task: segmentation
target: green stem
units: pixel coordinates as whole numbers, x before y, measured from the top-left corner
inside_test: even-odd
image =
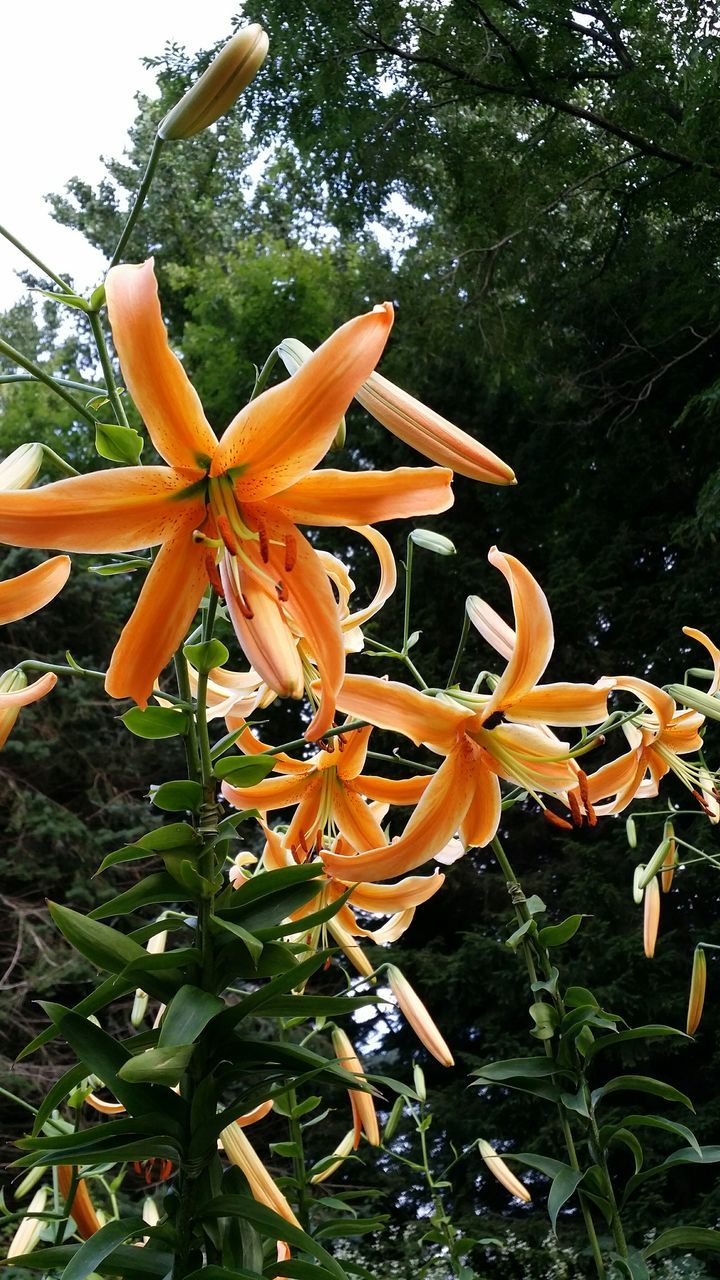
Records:
[[[275,755],[281,752],[287,753],[293,750],[299,750],[309,745],[306,738],[299,738],[279,745],[257,754],[254,758],[264,755]],[[356,720],[341,726],[330,729],[322,736],[326,739],[358,729],[367,727],[368,722],[361,720]]]
[[[4,340],[0,338],[0,355],[4,356],[33,375],[36,380],[42,382],[52,390],[79,415],[94,427],[96,426],[96,419],[87,409],[58,382],[41,367],[17,350]]]
[[[290,1113],[287,1118],[290,1138],[297,1152],[292,1157],[294,1178],[297,1183],[297,1205],[299,1221],[305,1230],[309,1230],[310,1220],[310,1208],[312,1201],[312,1196],[307,1182],[306,1167],[302,1129],[299,1118],[295,1114],[298,1104],[296,1091],[294,1087],[287,1091],[288,1108]],[[281,1021],[280,1028],[280,1041],[285,1044],[287,1037],[285,1024]]]
[[[124,228],[114,252],[108,270],[119,262],[142,209],[151,185],[160,156],[164,140],[157,133],[146,169],[133,205]]]
[[[397,763],[402,764],[414,770],[431,775],[436,772],[434,767],[422,764],[397,755],[393,755],[367,750],[367,757],[392,763]]]
[[[532,918],[519,882],[499,839],[496,835],[490,843],[504,877],[518,923],[523,924]],[[579,1198],[586,1231],[599,1280],[603,1280],[606,1274],[605,1266],[589,1204],[586,1197],[580,1191]],[[569,1120],[562,1107],[558,1103],[558,1115],[570,1164],[576,1172],[580,1172],[580,1166]],[[522,946],[531,988],[538,980],[533,956],[528,942],[523,942]],[[545,978],[548,977],[552,967],[546,950]],[[552,1049],[547,1039],[544,1043],[544,1049],[547,1056],[552,1058]]]
[[[470,623],[469,616],[465,610],[460,639],[451,670],[447,682],[448,688],[452,687],[456,680],[469,633]]]
[[[184,739],[188,772],[190,779],[194,781],[200,781],[201,771],[196,726],[193,718],[188,733]],[[177,651],[174,657],[174,663],[179,697],[187,706],[192,706],[193,701],[187,662],[182,651]]]
[[[413,1110],[412,1112],[420,1142],[424,1177],[433,1202],[435,1214],[433,1223],[443,1236],[450,1258],[453,1275],[460,1278],[463,1274],[463,1268],[456,1252],[456,1240],[452,1225],[446,1214],[441,1195],[436,1185],[430,1166],[426,1135],[426,1128],[424,1124],[424,1106],[421,1102],[419,1120]]]
[[[405,581],[405,592],[403,626],[403,636],[402,653],[404,657],[407,655],[407,649],[409,634],[412,578],[413,562],[413,551],[414,545],[411,536],[408,535],[406,546]]]
[[[61,386],[67,389],[90,393],[96,395],[106,393],[106,387],[63,378],[56,377],[52,380],[56,386]],[[33,383],[40,380],[35,375],[24,373],[22,374],[6,374],[0,375],[0,384]]]
[[[11,233],[7,228],[0,224],[0,234],[22,253],[26,257],[38,267],[50,279],[60,286],[65,293],[74,293],[72,286],[67,283],[64,279],[56,274],[22,242]]]
[[[249,401],[256,399],[264,390],[270,375],[278,359],[278,350],[276,347],[269,355],[262,368],[257,374],[253,390]]]
[[[108,351],[102,324],[99,314],[95,311],[89,311],[88,316],[96,345],[107,387],[107,395],[118,424],[127,427],[129,423],[115,381],[114,373]]]

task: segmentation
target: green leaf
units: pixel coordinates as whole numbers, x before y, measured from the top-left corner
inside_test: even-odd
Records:
[[[189,851],[195,852],[201,848],[203,841],[194,828],[187,823],[181,822],[159,827],[145,834],[137,843],[152,852],[160,854],[172,853],[177,855],[184,854]]]
[[[552,1038],[558,1022],[558,1012],[549,1002],[539,1001],[532,1004],[528,1009],[535,1025],[529,1034],[540,1040],[548,1040]]]
[[[579,986],[569,986],[565,994],[564,1002],[567,1007],[574,1008],[585,1005],[598,1008],[598,1003],[592,992],[586,988]]]
[[[147,1049],[142,1053],[129,1058],[118,1071],[119,1078],[131,1083],[146,1082],[172,1087],[176,1086],[187,1067],[195,1048],[194,1044],[178,1044]]]
[[[547,1208],[553,1231],[557,1235],[557,1218],[561,1209],[574,1194],[583,1177],[583,1172],[566,1165],[554,1178],[549,1192]]]
[[[33,1136],[37,1136],[45,1122],[51,1114],[81,1083],[85,1077],[85,1064],[79,1063],[68,1069],[48,1092],[40,1105],[35,1117],[32,1132]]]
[[[242,940],[256,964],[260,958],[264,943],[240,925],[217,916],[212,916],[211,921],[215,926],[228,932]]]
[[[228,1268],[212,1264],[201,1268],[190,1273],[184,1280],[266,1280],[266,1276],[262,1273],[234,1268]]]
[[[214,776],[220,780],[227,781],[232,785],[244,788],[248,788],[254,786],[261,781],[274,769],[276,762],[275,757],[266,755],[246,756],[238,754],[223,757],[216,762],[213,769]]]
[[[629,1090],[652,1094],[668,1101],[679,1103],[694,1112],[693,1105],[689,1098],[671,1085],[653,1078],[639,1075],[625,1075],[615,1077],[605,1085],[593,1092],[592,1099],[594,1105],[608,1095],[620,1091]]]
[[[332,954],[331,950],[321,950],[289,968],[270,980],[267,984],[246,996],[235,1005],[227,1008],[217,1019],[216,1030],[219,1035],[227,1034],[243,1019],[252,1013],[256,1013],[277,996],[303,986],[312,975],[325,964]]]
[[[133,981],[129,981],[113,976],[105,981],[74,1007],[71,1011],[83,1017],[96,1013],[115,999],[119,999],[134,989],[137,984]],[[53,1023],[32,1040],[21,1052],[18,1056],[17,1061],[22,1061],[54,1038],[58,1033],[58,1028]]]
[[[683,1226],[670,1229],[664,1232],[643,1250],[643,1258],[648,1258],[662,1252],[677,1248],[709,1250],[715,1251],[720,1250],[720,1231],[701,1227]]]
[[[537,926],[535,920],[531,919],[522,923],[506,940],[505,945],[514,950],[518,947],[522,940],[530,933],[534,936],[537,932]]]
[[[526,899],[525,906],[531,915],[543,914],[547,909],[546,905],[542,899],[536,894],[532,894]]]
[[[95,446],[97,453],[102,457],[108,460],[129,465],[138,465],[144,444],[142,436],[134,429],[118,425],[97,423],[96,427]]]
[[[646,1127],[654,1128],[669,1132],[681,1137],[696,1151],[697,1155],[701,1158],[701,1148],[693,1132],[686,1126],[659,1116],[642,1114],[635,1114],[624,1117],[620,1123],[625,1129]]]
[[[187,712],[174,708],[148,707],[144,709],[133,707],[119,717],[132,734],[144,739],[164,739],[187,734],[190,722]]]
[[[149,569],[153,563],[146,557],[133,557],[125,560],[103,564],[93,565],[89,567],[89,571],[98,576],[112,576],[117,574],[131,572],[138,569]]]
[[[157,872],[146,876],[127,890],[102,903],[91,912],[87,918],[96,921],[115,916],[128,915],[145,906],[160,903],[176,903],[178,899],[178,883],[166,872]]]
[[[574,914],[557,925],[551,926],[546,926],[539,931],[538,938],[540,944],[548,948],[562,945],[571,939],[578,930],[584,918],[582,914]]]
[[[203,789],[199,782],[184,780],[170,781],[151,789],[150,798],[152,802],[156,807],[170,812],[179,811],[198,812],[203,802]]]
[[[148,1234],[148,1228],[141,1217],[110,1221],[83,1243],[73,1258],[69,1261],[62,1274],[61,1280],[83,1280],[95,1270],[97,1265],[112,1254],[118,1246],[135,1236]]]
[[[97,1262],[95,1270],[111,1276],[121,1276],[128,1280],[162,1280],[171,1273],[173,1261],[171,1255],[158,1253],[148,1247],[118,1246],[110,1256],[110,1262],[104,1259]],[[85,1245],[72,1243],[64,1245],[38,1249],[30,1253],[12,1259],[13,1267],[22,1267],[30,1270],[44,1272],[56,1271],[68,1265]],[[145,1224],[144,1234],[148,1233]]]
[[[496,1061],[473,1071],[472,1074],[487,1080],[500,1083],[515,1078],[522,1078],[539,1079],[559,1074],[573,1076],[573,1072],[561,1067],[549,1056],[536,1057],[530,1057]]]
[[[531,1168],[536,1169],[553,1180],[570,1167],[562,1162],[552,1158],[546,1157],[530,1152],[505,1152],[502,1157],[507,1161],[516,1161]]]
[[[301,917],[272,926],[258,928],[257,937],[262,941],[268,941],[308,930],[333,918],[338,913],[348,900],[353,891],[354,886],[350,886],[341,896],[315,911]]]
[[[224,666],[230,657],[228,648],[219,640],[215,639],[196,644],[186,644],[183,649],[183,655],[200,674],[207,674],[214,668]]]
[[[302,1230],[271,1210],[248,1197],[236,1195],[224,1195],[215,1198],[199,1212],[198,1219],[237,1216],[253,1224],[264,1234],[275,1240],[282,1240],[316,1258],[336,1280],[348,1280],[338,1262],[321,1245]]]
[[[207,1025],[217,1014],[225,1009],[225,1002],[218,997],[197,987],[186,984],[173,997],[164,1015],[157,1047],[186,1046],[192,1044]]]
[[[52,918],[64,936],[73,947],[98,967],[113,973],[119,973],[135,959],[147,959],[143,948],[126,936],[111,928],[64,906],[49,901],[48,905]]]
[[[620,1044],[638,1039],[649,1039],[673,1036],[685,1039],[690,1039],[686,1034],[676,1028],[659,1024],[650,1024],[603,1036],[596,1040],[587,1055],[588,1060],[605,1048],[613,1048]]]

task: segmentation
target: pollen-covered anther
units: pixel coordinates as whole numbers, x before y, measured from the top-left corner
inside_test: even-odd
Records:
[[[347,744],[345,736],[342,734],[338,734],[336,737],[338,748],[340,752],[344,751]]]
[[[208,551],[205,558],[205,567],[210,585],[220,599],[225,600],[225,596],[223,586],[214,554]]]
[[[573,790],[568,793],[568,804],[574,825],[578,827],[582,826],[584,816],[577,795]]]
[[[238,555],[238,545],[234,534],[227,516],[221,514],[217,516],[217,526],[222,538],[223,543],[232,556]]]
[[[242,616],[248,620],[252,620],[254,617],[254,613],[248,602],[243,595],[241,591],[238,590],[235,594],[235,599]]]
[[[282,579],[276,583],[276,589],[278,600],[281,602],[285,602],[289,599],[287,587]]]
[[[572,823],[561,817],[546,807],[543,807],[542,812],[546,821],[562,829],[572,831],[573,827]]]
[[[591,827],[597,825],[597,817],[589,795],[589,787],[587,775],[582,770],[578,770],[578,780],[579,788],[588,822]]]
[[[261,558],[264,563],[268,563],[270,551],[268,535],[264,522],[260,521],[258,525],[257,531],[260,554]]]
[[[712,817],[713,815],[711,808],[707,801],[699,791],[693,788],[692,790],[692,794],[708,817]]]
[[[284,560],[284,569],[286,573],[290,573],[294,567],[297,559],[297,540],[293,534],[287,534],[284,540],[285,553]]]

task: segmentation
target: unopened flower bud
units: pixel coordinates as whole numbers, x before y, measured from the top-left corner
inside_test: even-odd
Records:
[[[626,820],[626,835],[629,847],[634,850],[637,846],[637,830],[635,820],[631,815]]]
[[[427,1092],[424,1074],[419,1064],[414,1064],[413,1071],[414,1085],[415,1091],[420,1101],[424,1103],[427,1099]]]
[[[41,1179],[45,1175],[46,1169],[42,1166],[37,1166],[30,1170],[20,1183],[14,1190],[14,1200],[22,1200],[26,1196]]]
[[[333,1162],[328,1165],[319,1172],[310,1177],[310,1184],[318,1184],[331,1177],[344,1161],[352,1153],[354,1142],[354,1133],[351,1129],[343,1138],[332,1154],[334,1158]]]
[[[645,871],[645,864],[640,864],[634,868],[633,879],[633,899],[635,903],[639,905],[643,901],[644,891],[640,883]]]
[[[383,1131],[383,1143],[390,1142],[396,1131],[404,1110],[405,1102],[404,1096],[400,1095],[396,1098]]]
[[[21,1221],[10,1243],[6,1256],[8,1260],[32,1252],[36,1245],[44,1225],[43,1220],[32,1216],[33,1212],[40,1212],[44,1210],[48,1192],[47,1186],[37,1191],[28,1207],[28,1213]]]
[[[402,973],[395,965],[389,965],[387,971],[389,984],[400,1009],[421,1041],[432,1055],[444,1066],[454,1066],[454,1059],[448,1046],[425,1006]]]
[[[356,1122],[354,1131],[355,1145],[359,1143],[361,1129],[370,1144],[376,1146],[380,1143],[379,1128],[373,1099],[369,1093],[358,1090],[348,1090],[349,1096]],[[365,1080],[363,1069],[351,1042],[342,1028],[335,1026],[332,1032],[332,1044],[339,1063],[346,1070]]]
[[[645,889],[643,938],[645,956],[650,959],[654,956],[660,918],[660,907],[661,903],[660,890],[657,878],[653,878],[647,885]]]
[[[138,987],[136,991],[130,1018],[131,1025],[136,1029],[141,1025],[146,1013],[148,1002],[148,994]],[[146,944],[146,951],[150,954],[162,954],[165,950],[167,938],[167,930],[162,930],[152,936]]]
[[[667,687],[667,691],[674,700],[685,706],[695,710],[712,719],[720,719],[720,698],[706,693],[691,686],[685,685],[672,684]]]
[[[414,529],[410,534],[411,541],[417,546],[442,556],[448,556],[456,554],[456,549],[453,543],[446,537],[433,531],[425,529]]]
[[[662,890],[665,893],[669,892],[672,885],[675,869],[677,862],[677,855],[674,828],[672,821],[667,819],[664,826],[664,838],[668,845],[667,853],[664,861],[661,879]]]
[[[655,851],[650,861],[646,866],[639,880],[639,887],[645,889],[651,880],[655,878],[657,874],[665,864],[668,853],[671,847],[671,841],[664,838]]]
[[[694,953],[686,1028],[688,1035],[694,1035],[699,1025],[703,1011],[705,995],[707,974],[707,964],[706,955],[702,946],[697,946]]]
[[[41,443],[25,443],[17,448],[0,463],[0,491],[24,489],[30,487],[37,476],[42,465],[44,452]]]
[[[197,81],[163,119],[158,130],[159,137],[166,141],[190,138],[214,123],[232,107],[243,90],[249,85],[265,59],[269,43],[267,35],[259,24],[253,24],[240,31],[227,42]]]
[[[504,1161],[495,1151],[491,1144],[483,1139],[478,1139],[478,1148],[484,1162],[492,1174],[505,1188],[509,1193],[525,1202],[530,1202],[531,1196],[527,1189],[515,1176]]]

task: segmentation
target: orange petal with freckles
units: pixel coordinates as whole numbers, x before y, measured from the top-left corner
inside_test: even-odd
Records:
[[[475,786],[475,772],[476,748],[464,737],[452,751],[432,779],[400,838],[384,848],[375,848],[349,859],[330,853],[322,854],[327,872],[346,883],[372,882],[400,875],[421,865],[445,845],[458,828],[472,800]]]
[[[113,653],[105,682],[105,690],[113,698],[131,698],[144,708],[159,676],[183,641],[195,616],[207,583],[205,563],[206,548],[192,542],[191,525],[164,544],[147,577],[134,610],[123,631]]]
[[[351,730],[348,734],[343,734],[344,744],[337,761],[337,768],[338,776],[345,780],[353,780],[357,778],[365,763],[369,738],[372,732],[372,725],[361,729]]]
[[[0,623],[9,623],[32,614],[44,606],[56,596],[65,584],[70,573],[71,563],[67,556],[56,556],[25,573],[0,583]]]
[[[252,808],[265,812],[297,804],[305,795],[308,785],[308,780],[305,776],[297,777],[289,776],[267,778],[252,787],[244,788],[232,786],[228,781],[222,784],[222,793],[227,802],[241,810]]]
[[[552,620],[547,600],[538,583],[526,568],[514,557],[502,553],[494,546],[487,555],[490,563],[501,571],[510,585],[516,624],[516,638],[512,656],[506,668],[482,714],[484,721],[501,709],[505,710],[531,690],[544,672],[552,653],[554,642]]]
[[[162,543],[189,521],[193,527],[203,521],[205,508],[203,499],[190,489],[196,476],[162,467],[128,467],[91,473],[63,480],[36,489],[0,492],[0,541],[13,545],[95,553],[129,551]]]
[[[501,813],[501,795],[498,779],[485,764],[482,760],[477,760],[475,774],[475,787],[471,802],[460,825],[460,836],[466,847],[484,847],[492,840],[497,831]]]
[[[409,876],[400,881],[389,885],[369,884],[361,883],[353,890],[349,900],[354,908],[374,913],[391,914],[397,911],[420,905],[436,894],[444,883],[445,877],[442,873],[437,872],[427,876]]]
[[[263,680],[282,697],[301,698],[304,687],[302,667],[295,640],[284,617],[276,594],[263,583],[258,581],[237,561],[240,594],[234,575],[226,557],[219,568],[227,606],[236,636],[246,656]]]
[[[385,537],[376,529],[369,525],[355,527],[354,531],[360,533],[373,547],[377,554],[381,572],[380,581],[374,597],[365,608],[350,614],[341,621],[342,630],[346,633],[356,627],[361,627],[376,614],[395,590],[397,575],[395,560],[390,545]]]
[[[127,387],[143,419],[157,451],[171,466],[205,470],[217,447],[217,439],[205,416],[200,400],[181,363],[170,349],[162,317],[152,258],[142,264],[116,266],[109,271],[105,283],[108,312],[113,338]]]
[[[471,436],[378,373],[373,373],[356,394],[356,399],[377,420],[397,437],[425,456],[469,478],[484,482],[504,485],[515,483],[515,476],[511,468],[496,455]]]
[[[703,740],[699,732],[704,723],[704,718],[701,713],[693,711],[685,711],[675,715],[662,734],[662,743],[678,754],[684,754],[701,750],[703,745]]]
[[[695,628],[689,627],[683,627],[683,633],[688,636],[696,640],[706,648],[710,656],[713,663],[714,673],[711,684],[707,690],[708,697],[714,695],[720,687],[720,648],[703,632]]]
[[[404,805],[414,805],[420,800],[431,780],[432,774],[419,775],[403,779],[388,779],[378,776],[363,774],[355,780],[354,788],[367,798],[387,804]]]
[[[336,779],[332,794],[333,818],[342,836],[355,850],[366,850],[386,843],[386,837],[370,808],[361,797],[348,786],[343,785],[341,779]]]
[[[286,588],[287,598],[281,606],[297,630],[306,640],[318,668],[321,698],[320,705],[305,734],[308,740],[316,740],[332,726],[335,713],[336,697],[344,676],[345,654],[334,595],[320,558],[307,540],[295,527],[276,512],[271,502],[256,506],[245,505],[242,510],[252,524],[264,520],[270,542],[268,568]],[[295,560],[290,572],[285,571],[285,545],[293,545]],[[256,661],[251,657],[252,665],[261,671]]]
[[[321,803],[323,791],[323,783],[320,775],[305,781],[305,787],[302,799],[298,805],[285,837],[286,843],[292,847],[297,846],[302,850],[303,844],[309,849],[314,842],[320,828],[321,812]],[[299,860],[303,860],[303,854],[296,849],[296,856]]]
[[[213,460],[211,475],[218,476],[234,468],[240,469],[236,484],[237,497],[243,501],[254,501],[288,488],[310,472],[324,457],[335,436],[338,423],[345,413],[357,388],[373,369],[384,347],[393,322],[392,305],[387,303],[367,314],[352,319],[332,334],[291,378],[267,390],[243,408],[226,430]]]
[[[563,682],[536,686],[518,699],[504,713],[508,721],[535,721],[554,726],[586,726],[600,723],[608,717],[607,698],[615,683],[611,678],[602,678],[594,684],[576,684]]]
[[[346,677],[337,698],[338,708],[360,719],[366,720],[380,728],[395,730],[410,738],[416,745],[423,743],[448,749],[452,747],[462,726],[473,719],[473,714],[460,707],[441,702],[398,682],[382,680],[375,677],[350,675]]]
[[[449,508],[453,500],[451,488],[452,472],[446,469],[434,468],[401,468],[387,472],[378,471],[348,472],[327,468],[316,471],[273,497],[273,503],[292,523],[322,526],[351,526],[370,525],[380,521],[439,513]]]
[[[647,768],[647,760],[645,751],[636,749],[626,753],[614,760],[602,766],[594,773],[588,776],[588,793],[593,806],[599,801],[611,796],[617,797],[617,802],[604,811],[609,812],[619,812],[633,797],[643,778]]]

